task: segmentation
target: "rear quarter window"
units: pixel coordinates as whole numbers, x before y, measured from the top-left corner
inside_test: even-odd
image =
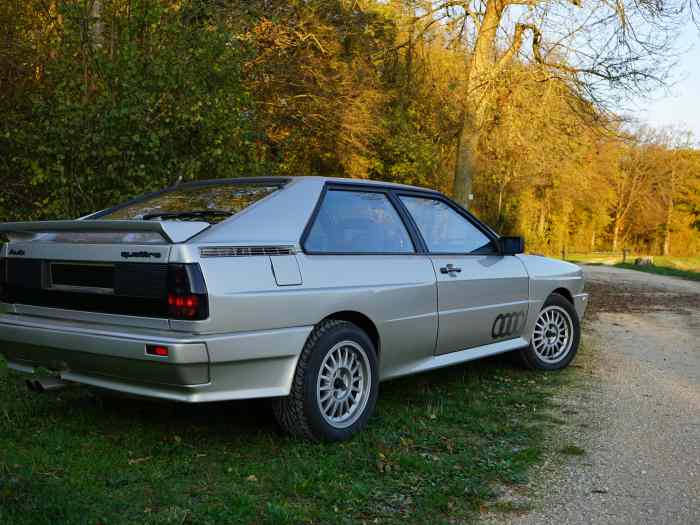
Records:
[[[415,250],[409,234],[394,206],[384,193],[340,190],[328,190],[324,197],[317,215],[306,239],[304,247],[306,251],[316,253],[378,254],[405,253],[413,253]]]

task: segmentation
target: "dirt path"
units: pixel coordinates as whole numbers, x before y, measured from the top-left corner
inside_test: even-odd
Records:
[[[589,347],[594,346],[596,353],[591,390],[565,401],[569,418],[562,442],[580,447],[586,452],[562,464],[546,464],[541,486],[534,488],[534,510],[525,514],[512,516],[508,521],[519,524],[700,524],[700,283],[601,266],[587,266],[585,270],[592,299],[585,329]]]

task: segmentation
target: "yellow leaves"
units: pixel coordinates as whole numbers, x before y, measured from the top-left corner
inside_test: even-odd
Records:
[[[379,472],[384,473],[390,473],[392,470],[392,466],[384,454],[380,452],[377,459],[376,463],[376,467]]]

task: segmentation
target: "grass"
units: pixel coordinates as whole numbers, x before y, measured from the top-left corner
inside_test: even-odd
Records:
[[[83,388],[73,388],[57,394],[27,394],[21,375],[8,370],[0,358],[0,521],[3,525],[82,524],[169,524],[252,523],[259,524],[432,523],[473,522],[484,507],[503,510],[495,498],[497,487],[524,485],[530,467],[542,460],[547,436],[558,423],[554,395],[575,376],[575,368],[556,374],[530,372],[514,367],[507,358],[482,361],[383,384],[377,412],[367,430],[348,443],[311,446],[278,434],[265,402],[242,402],[195,406],[151,403],[139,400],[102,400]]]
[[[658,265],[655,258],[654,265],[640,266],[628,263],[621,263],[615,264],[616,267],[661,275],[677,277],[690,280],[700,281],[700,270],[684,270],[673,267]]]
[[[567,445],[562,447],[559,452],[565,455],[576,456],[581,456],[586,454],[584,449],[575,445]]]
[[[622,262],[622,256],[613,254],[577,254],[566,257],[572,262],[594,264],[603,264],[612,265],[616,267],[656,274],[683,278],[691,280],[700,281],[700,257],[687,257],[653,256],[654,264],[644,266],[632,264],[633,262]],[[634,261],[636,256],[630,255],[627,260]]]

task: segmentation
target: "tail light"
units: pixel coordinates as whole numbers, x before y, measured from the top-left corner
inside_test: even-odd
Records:
[[[171,264],[168,268],[168,295],[167,295],[169,315],[170,319],[185,320],[202,320],[208,318],[209,310],[207,290],[201,270],[198,264]]]
[[[146,354],[149,355],[159,357],[169,357],[169,349],[167,346],[159,345],[146,345]]]

